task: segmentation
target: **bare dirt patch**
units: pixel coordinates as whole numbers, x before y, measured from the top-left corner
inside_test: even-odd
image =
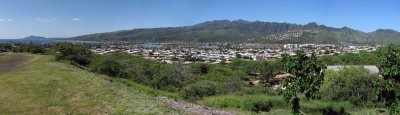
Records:
[[[0,62],[0,72],[4,72],[13,70],[18,64],[21,64],[30,60],[31,58],[32,60],[32,56],[20,55],[12,55],[9,57],[4,57],[7,59],[1,59]],[[5,55],[3,53],[1,56],[0,54],[0,58]]]
[[[172,99],[165,97],[157,97],[158,100],[175,109],[182,110],[187,112],[193,115],[236,115],[233,113],[231,113],[214,109],[206,106],[203,106],[191,103],[184,102],[180,101],[176,101]]]

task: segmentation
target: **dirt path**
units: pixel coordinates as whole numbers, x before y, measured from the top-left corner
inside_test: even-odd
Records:
[[[14,69],[17,65],[25,62],[30,60],[32,57],[33,56],[17,55],[12,55],[9,57],[2,57],[7,55],[3,54],[2,54],[1,53],[0,58],[4,58],[6,59],[1,59],[0,62],[0,72],[10,71],[10,70]]]
[[[187,112],[193,115],[236,115],[233,113],[231,113],[214,109],[210,108],[210,107],[198,105],[196,104],[183,102],[177,101],[174,100],[166,97],[157,97],[158,100],[175,109],[182,110]]]

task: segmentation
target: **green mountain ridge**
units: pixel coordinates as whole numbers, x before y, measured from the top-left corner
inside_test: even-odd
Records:
[[[216,20],[205,22],[190,26],[157,28],[136,29],[102,33],[92,34],[69,38],[76,40],[105,41],[130,41],[135,40],[153,41],[158,41],[162,42],[167,41],[207,42],[246,42],[269,43],[319,43],[342,44],[377,44],[400,43],[400,33],[394,30],[388,29],[381,29],[371,32],[364,32],[347,27],[337,28],[320,25],[314,22],[303,25],[298,24],[286,23],[270,22],[238,20],[233,21],[227,20]]]

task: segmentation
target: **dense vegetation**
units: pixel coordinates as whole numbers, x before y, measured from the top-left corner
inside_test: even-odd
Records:
[[[384,82],[382,86],[378,88],[378,90],[385,101],[385,105],[389,108],[391,114],[400,114],[400,67],[400,45],[390,45],[388,46],[380,49],[379,55],[380,57],[383,61],[384,62],[379,65],[379,68],[384,80]]]
[[[104,40],[108,41],[129,40],[148,40],[165,41],[214,42],[222,42],[226,41],[235,42],[254,42],[261,43],[259,42],[272,43],[270,42],[279,43],[319,43],[342,44],[350,43],[363,44],[376,44],[399,43],[400,33],[396,31],[388,29],[379,29],[373,32],[366,33],[346,27],[340,28],[336,28],[319,25],[315,23],[310,23],[305,25],[301,25],[288,23],[264,22],[259,21],[251,22],[243,20],[230,21],[228,20],[216,20],[202,23],[191,26],[159,28],[139,29],[128,30],[113,32],[94,34],[74,37],[71,39],[84,40]],[[277,40],[266,40],[265,37],[272,34],[282,34],[295,31],[305,31],[307,30],[319,31],[318,33],[310,32],[306,32],[301,36],[295,39]]]
[[[324,62],[325,64],[330,65],[377,65],[383,62],[382,61],[378,56],[378,53],[376,52],[369,52],[361,51],[363,52],[355,53],[346,53],[339,55],[328,55],[320,57],[320,60]]]
[[[324,57],[318,58],[314,56],[310,57],[305,56],[301,51],[295,56],[285,56],[282,60],[256,62],[237,59],[228,64],[213,64],[195,63],[188,65],[178,63],[168,64],[159,61],[149,60],[139,57],[131,56],[124,53],[117,53],[101,55],[92,54],[88,51],[87,46],[64,43],[60,43],[52,45],[24,45],[13,47],[12,50],[18,52],[34,51],[29,49],[39,47],[46,50],[41,54],[51,54],[55,55],[57,59],[71,62],[82,68],[97,73],[120,79],[121,82],[130,85],[128,81],[138,83],[149,87],[167,92],[171,97],[219,108],[236,108],[240,110],[258,112],[273,112],[280,109],[287,110],[291,108],[296,113],[302,112],[316,114],[320,113],[327,114],[345,114],[363,110],[374,113],[385,111],[381,109],[378,110],[373,108],[379,108],[388,107],[391,113],[398,114],[399,92],[398,90],[399,80],[397,73],[391,73],[397,71],[399,63],[398,49],[400,46],[394,45],[381,48],[376,52],[361,52],[358,54],[346,54],[334,56],[329,56],[337,59]],[[327,63],[333,64],[354,65],[378,64],[383,78],[376,75],[371,75],[367,70],[360,67],[355,67],[345,68],[340,71],[322,71]],[[276,91],[272,87],[276,83],[273,77],[276,73],[287,72],[291,73],[294,77],[285,78],[281,82],[286,90]],[[259,85],[254,86],[247,84],[247,82],[261,80]],[[10,46],[2,44],[0,49],[6,49]],[[298,87],[293,87],[293,84],[297,84]]]
[[[355,106],[368,106],[372,107],[380,105],[378,103],[373,103],[378,100],[378,95],[373,93],[375,87],[380,87],[383,81],[382,79],[375,75],[371,75],[368,70],[362,67],[347,67],[349,68],[344,68],[340,71],[337,72],[333,71],[325,71],[325,78],[324,83],[321,87],[322,96],[321,96],[324,100],[341,101],[347,101],[351,102]]]

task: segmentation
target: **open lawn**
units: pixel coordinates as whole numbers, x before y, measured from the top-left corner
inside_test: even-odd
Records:
[[[72,65],[55,61],[53,56],[9,53],[0,56],[0,113],[3,114],[186,114],[168,107],[160,102],[156,101],[156,97],[145,92],[134,90],[122,83],[102,75],[94,74],[76,67]]]

